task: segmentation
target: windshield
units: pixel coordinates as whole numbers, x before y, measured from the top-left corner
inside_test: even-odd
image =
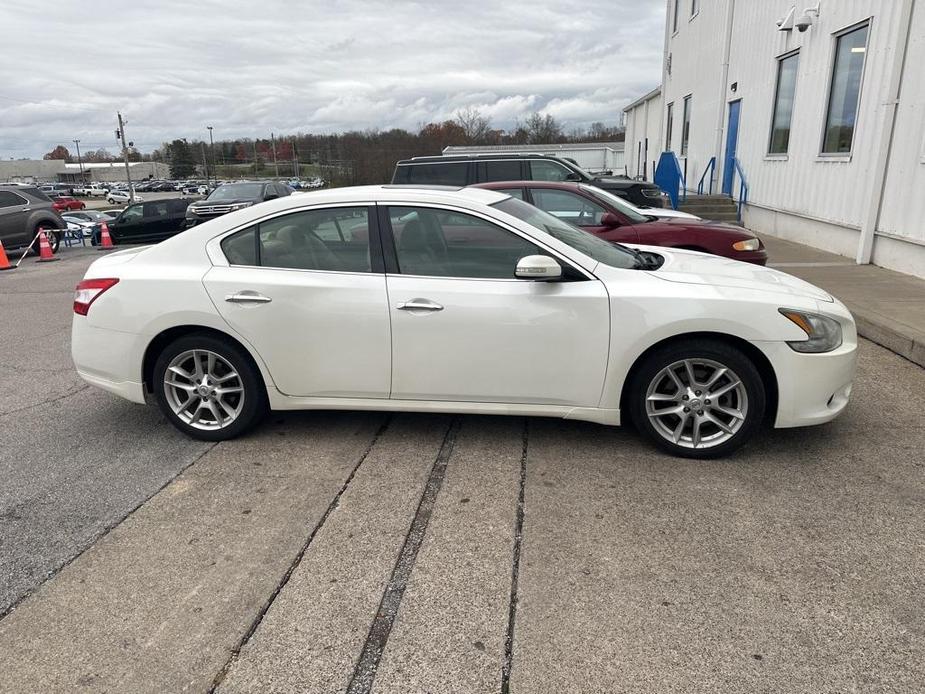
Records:
[[[602,240],[535,207],[518,199],[508,198],[492,206],[549,234],[555,238],[597,261],[615,268],[630,269],[638,267],[636,257],[629,250]]]
[[[247,199],[255,199],[261,196],[263,184],[257,183],[241,183],[237,184],[232,184],[222,185],[210,194],[207,199],[211,201],[216,200]]]
[[[581,189],[595,197],[602,202],[616,209],[630,220],[633,224],[651,221],[650,217],[634,206],[618,196],[606,191],[591,185],[580,185]]]

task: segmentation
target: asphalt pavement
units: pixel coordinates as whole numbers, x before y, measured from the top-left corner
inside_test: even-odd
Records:
[[[0,279],[0,567],[0,691],[437,692],[912,692],[925,683],[925,425],[925,371],[878,346],[863,341],[857,382],[849,409],[832,424],[801,430],[769,431],[733,458],[705,463],[662,456],[630,430],[549,419],[336,412],[276,414],[248,437],[211,446],[178,435],[154,409],[129,403],[84,386],[73,372],[68,353],[72,289],[97,250],[63,249],[61,262],[39,265],[30,259]]]

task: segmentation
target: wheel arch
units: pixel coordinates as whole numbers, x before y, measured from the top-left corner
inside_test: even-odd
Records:
[[[263,367],[254,356],[250,348],[240,340],[228,333],[216,328],[193,324],[186,324],[168,328],[157,334],[148,344],[145,350],[142,362],[142,384],[145,392],[149,394],[153,393],[153,371],[159,355],[168,344],[181,337],[197,333],[208,335],[231,343],[240,348],[250,361],[257,373],[263,387],[267,389],[268,382]]]
[[[766,394],[765,420],[773,422],[777,415],[779,397],[776,373],[771,363],[763,352],[745,339],[724,333],[703,331],[678,334],[665,338],[651,345],[638,356],[628,370],[624,379],[620,396],[620,412],[629,412],[626,402],[634,375],[639,366],[653,352],[668,345],[694,339],[705,339],[717,341],[739,349],[753,362],[762,380]]]

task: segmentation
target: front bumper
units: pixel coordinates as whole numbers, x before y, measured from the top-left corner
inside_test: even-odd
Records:
[[[785,428],[816,425],[828,422],[836,418],[848,404],[855,375],[857,358],[857,334],[845,334],[843,343],[836,351],[820,354],[805,354],[794,351],[785,343],[773,342],[755,343],[769,359],[777,376],[778,394],[778,408],[774,426],[778,428]]]

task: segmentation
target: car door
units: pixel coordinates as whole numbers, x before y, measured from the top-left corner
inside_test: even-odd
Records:
[[[263,359],[277,388],[286,395],[306,397],[389,398],[391,371],[391,351],[388,301],[374,206],[353,204],[295,211],[271,217],[214,243],[229,265],[215,265],[202,281],[223,319],[252,345]]]
[[[574,269],[575,281],[540,282],[513,278],[517,260],[531,254],[555,255],[522,236],[487,219],[468,212],[430,206],[388,206],[381,216],[386,232],[383,239],[390,267],[387,278],[392,330],[392,399],[566,405],[595,407],[599,405],[606,368],[610,326],[609,300],[603,284]],[[467,242],[454,244],[451,238],[457,228],[467,228]]]
[[[29,201],[24,197],[12,191],[0,191],[0,239],[6,245],[11,247],[28,244],[32,240],[31,229],[27,229],[26,223],[29,212]]]
[[[143,203],[137,203],[124,209],[116,219],[110,226],[110,231],[115,240],[122,240],[127,241],[138,240],[143,234],[144,227],[143,210]]]
[[[638,241],[637,231],[630,225],[623,225],[616,227],[606,226],[601,223],[604,216],[609,210],[599,203],[575,192],[558,188],[530,187],[528,191],[533,205],[568,223],[608,240],[622,243]]]

